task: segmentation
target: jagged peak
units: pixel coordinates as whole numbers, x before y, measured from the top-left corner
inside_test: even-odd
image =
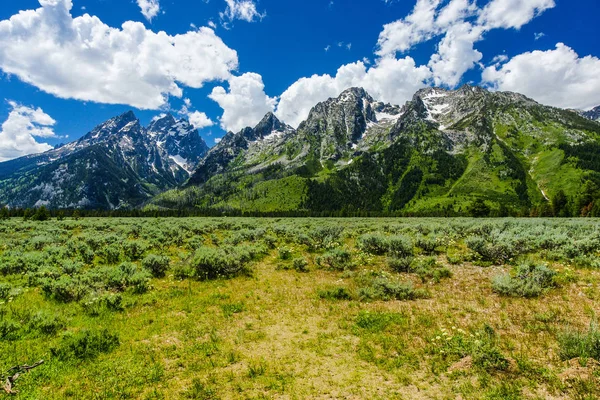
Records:
[[[361,99],[365,99],[370,103],[374,102],[374,100],[370,94],[362,87],[352,87],[343,91],[334,101],[344,101]]]
[[[134,112],[131,110],[130,110],[114,118],[117,120],[125,122],[125,123],[137,121],[138,119]]]

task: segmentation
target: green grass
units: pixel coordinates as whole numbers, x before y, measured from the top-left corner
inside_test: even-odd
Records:
[[[25,222],[17,219],[0,222],[0,364],[0,374],[17,365],[46,362],[17,380],[17,399],[139,398],[143,399],[374,398],[440,398],[491,399],[518,398],[596,398],[599,394],[596,316],[600,313],[599,299],[600,269],[574,267],[569,261],[576,257],[600,256],[600,228],[597,220],[497,219],[259,219],[227,218],[149,219],[106,219]],[[508,273],[510,287],[509,296],[494,291],[493,277]],[[541,282],[544,296],[530,298],[519,280]],[[514,266],[530,264],[549,268],[524,271]],[[549,285],[537,275],[551,276],[556,284]],[[570,376],[575,364],[585,375]],[[108,246],[116,253],[106,258]]]

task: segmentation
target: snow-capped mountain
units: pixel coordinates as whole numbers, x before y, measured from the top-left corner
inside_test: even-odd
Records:
[[[116,209],[136,206],[164,190],[176,187],[189,178],[189,171],[193,170],[208,148],[197,131],[185,120],[176,120],[170,114],[154,121],[147,130],[131,111],[102,123],[78,140],[47,152],[0,163],[0,202],[13,207],[30,207],[43,205],[54,208],[95,208]]]
[[[600,121],[600,106],[597,106],[591,110],[583,112],[582,113],[583,116],[589,119],[596,121]]]
[[[549,200],[558,192],[577,193],[597,166],[594,157],[600,147],[595,138],[600,134],[600,125],[570,111],[544,106],[520,94],[508,92],[491,92],[479,87],[466,85],[456,90],[429,88],[418,91],[404,106],[380,103],[361,88],[348,89],[339,96],[318,104],[311,110],[307,119],[295,130],[268,114],[258,126],[227,135],[222,142],[210,150],[188,182],[194,188],[158,197],[152,201],[153,206],[170,208],[187,206],[273,212],[299,210],[334,212],[341,210],[394,211],[440,214],[458,214],[476,198],[483,198],[498,209],[510,210],[514,213],[549,207]]]

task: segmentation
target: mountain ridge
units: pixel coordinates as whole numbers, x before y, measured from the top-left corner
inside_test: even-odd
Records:
[[[138,206],[160,192],[176,187],[189,178],[189,173],[208,149],[198,132],[185,120],[176,120],[169,114],[152,122],[148,129],[143,127],[133,112],[129,111],[103,122],[77,140],[44,153],[24,157],[0,163],[0,201],[11,207],[38,207],[43,205],[52,208],[99,208],[108,209],[129,208]]]
[[[259,137],[252,127],[229,135],[213,148],[201,164],[210,159],[211,168],[198,170],[188,182],[184,202],[178,197],[182,192],[169,192],[154,199],[149,207],[166,208],[193,207],[245,211],[301,211],[333,212],[343,209],[424,214],[445,210],[450,214],[464,213],[477,199],[482,199],[494,210],[516,214],[549,212],[553,198],[563,191],[578,197],[586,182],[600,182],[596,174],[598,169],[582,149],[586,146],[596,146],[600,133],[600,125],[570,111],[542,105],[521,94],[510,92],[492,92],[479,87],[465,85],[456,90],[428,88],[419,91],[403,106],[386,105],[376,101],[362,88],[349,88],[339,96],[317,104],[297,129],[271,136],[272,141],[251,140]]]
[[[401,212],[410,215],[425,215],[442,212],[451,215],[463,215],[476,201],[483,201],[493,212],[514,214],[547,213],[555,206],[553,199],[567,194],[571,214],[600,205],[600,166],[595,156],[600,148],[600,124],[579,113],[542,105],[523,95],[511,92],[491,92],[481,87],[465,85],[457,89],[427,88],[418,91],[403,106],[381,103],[361,88],[349,88],[336,97],[316,104],[296,130],[268,112],[259,123],[236,132],[228,132],[217,145],[209,149],[189,121],[166,114],[156,117],[145,129],[131,111],[106,121],[76,141],[39,155],[32,155],[0,164],[0,201],[12,207],[91,208],[120,209],[144,206],[146,210],[191,208],[244,212],[336,212],[340,211]]]

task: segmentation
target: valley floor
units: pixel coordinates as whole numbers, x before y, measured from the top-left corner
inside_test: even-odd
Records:
[[[45,363],[16,379],[17,399],[186,399],[594,399],[600,396],[600,331],[596,325],[600,309],[600,220],[499,219],[495,220],[455,219],[106,219],[44,221],[0,220],[0,375],[14,365]]]

